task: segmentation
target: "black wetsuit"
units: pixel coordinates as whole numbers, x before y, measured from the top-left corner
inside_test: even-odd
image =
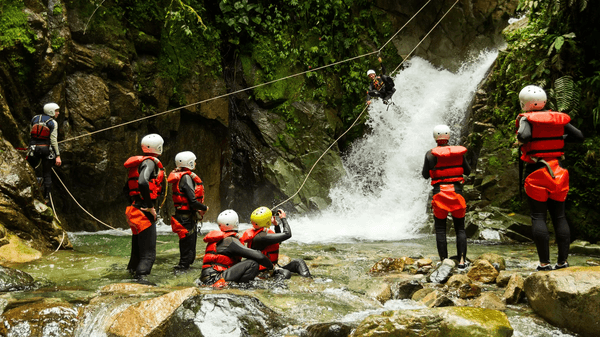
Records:
[[[31,122],[32,126],[38,123],[46,123],[46,125],[50,130],[50,135],[48,139],[44,140],[36,139],[32,137],[30,141],[29,150],[27,157],[27,160],[34,169],[41,163],[42,167],[42,173],[44,188],[44,198],[48,201],[52,187],[52,168],[55,164],[56,158],[60,155],[57,141],[58,133],[58,124],[52,117],[44,114],[34,116]]]
[[[371,97],[378,97],[387,102],[392,97],[396,90],[394,87],[395,85],[392,78],[386,74],[385,67],[381,64],[381,76],[376,76],[374,80],[370,82],[369,89],[367,92],[367,101],[371,101]]]
[[[252,249],[255,249],[261,251],[271,245],[280,243],[292,237],[291,229],[287,221],[287,218],[280,218],[282,226],[278,224],[275,226],[275,233],[269,233],[266,231],[262,231],[253,238],[251,245]],[[305,277],[310,277],[311,275],[305,261],[301,259],[295,259],[288,264],[281,267],[284,270],[276,270],[277,273],[287,279],[291,277],[290,271],[291,272],[297,273]],[[283,227],[283,231],[282,233],[280,226]]]
[[[436,244],[441,261],[448,257],[446,234],[446,218],[440,219],[434,216],[434,224],[436,236]],[[453,217],[453,222],[456,234],[457,254],[460,260],[461,256],[466,259],[467,249],[465,226],[465,221],[464,217],[460,218]],[[437,158],[430,149],[426,154],[424,164],[422,170],[422,176],[426,179],[430,179],[430,171],[437,165]],[[465,157],[463,156],[462,166],[464,175],[470,175],[471,169]],[[461,182],[453,182],[455,193],[462,195],[463,191]],[[440,192],[440,183],[433,185],[433,193],[434,195]]]
[[[246,259],[221,272],[215,270],[211,267],[203,268],[200,279],[204,284],[211,285],[221,278],[228,282],[235,282],[244,283],[254,279],[259,274],[259,265],[263,266],[269,270],[273,269],[273,265],[269,259],[260,252],[246,247],[242,244],[236,236],[229,236],[217,243],[216,250],[218,254],[225,255],[233,258],[237,257]]]
[[[146,211],[142,211],[152,225],[139,233],[132,235],[132,244],[131,255],[127,269],[138,277],[150,274],[154,262],[156,258],[156,240],[157,236],[156,227],[156,221],[151,213]],[[140,194],[133,196],[134,202],[133,206],[139,209],[144,208],[150,208],[155,207],[156,201],[151,199],[150,194],[149,181],[157,177],[158,168],[152,159],[147,159],[142,162],[138,168],[139,176],[138,183]],[[160,211],[156,209],[157,214]]]
[[[537,250],[540,263],[545,264],[550,264],[549,241],[549,233],[546,223],[547,213],[549,212],[555,232],[558,249],[558,263],[563,264],[567,261],[569,252],[570,240],[570,229],[565,214],[565,202],[549,199],[546,202],[538,201],[528,196],[528,201],[530,208],[530,216],[532,220],[532,234]],[[565,142],[581,143],[584,139],[582,132],[569,123],[564,126],[564,138]],[[524,120],[519,122],[519,129],[517,133],[517,139],[522,143],[526,143],[532,140],[532,135],[531,124]],[[537,163],[526,163],[525,170],[525,178],[537,170],[546,167],[544,163],[539,162]]]
[[[176,210],[174,217],[188,231],[187,235],[179,240],[180,260],[176,268],[183,269],[187,269],[194,262],[196,255],[197,234],[196,225],[198,220],[197,215],[197,211],[207,211],[207,206],[197,200],[194,192],[195,184],[189,173],[182,176],[178,186],[180,190],[188,201],[189,206],[192,210]]]

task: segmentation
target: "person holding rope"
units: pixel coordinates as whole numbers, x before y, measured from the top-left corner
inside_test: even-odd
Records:
[[[371,82],[367,91],[367,105],[371,105],[371,97],[378,97],[382,99],[384,104],[388,104],[389,101],[395,92],[396,91],[394,82],[392,78],[386,74],[386,70],[382,62],[382,58],[380,56],[378,59],[381,65],[381,75],[377,76],[375,71],[371,69],[367,71],[367,76],[370,78]]]
[[[217,222],[220,230],[214,230],[208,233],[203,239],[207,244],[206,250],[203,259],[203,267],[200,278],[200,284],[212,286],[216,288],[220,288],[228,285],[228,282],[233,282],[246,283],[254,279],[259,274],[259,265],[265,268],[265,270],[273,270],[273,265],[269,258],[258,251],[246,247],[239,241],[238,232],[239,218],[237,213],[232,210],[225,210],[218,215]],[[242,258],[247,258],[243,262]]]
[[[426,153],[422,174],[425,179],[431,178],[431,183],[433,190],[432,206],[433,210],[437,249],[441,262],[448,257],[446,234],[446,220],[449,212],[451,213],[456,233],[456,243],[459,262],[458,268],[462,270],[466,269],[468,265],[466,261],[467,245],[465,228],[464,224],[466,211],[466,203],[462,193],[462,185],[465,181],[463,175],[469,175],[471,169],[465,157],[467,150],[464,146],[449,146],[450,130],[447,125],[439,125],[434,128],[433,133],[437,146]]]
[[[175,213],[171,218],[171,225],[173,232],[177,234],[179,238],[180,261],[174,268],[180,270],[187,270],[194,261],[196,256],[197,231],[196,226],[197,221],[202,219],[205,213],[209,209],[204,203],[204,187],[202,181],[193,171],[196,165],[196,156],[190,151],[185,151],[178,153],[175,157],[175,162],[176,168],[168,175],[167,182],[171,184],[172,196],[175,208]]]
[[[42,166],[42,178],[38,180],[43,180],[43,195],[47,206],[50,201],[50,195],[52,187],[52,166],[61,166],[62,162],[60,157],[60,153],[58,145],[58,124],[55,119],[59,116],[59,106],[55,103],[46,103],[43,108],[43,114],[35,115],[31,121],[31,126],[30,133],[31,137],[27,155],[27,160],[31,166],[35,169],[41,162]]]
[[[546,218],[549,211],[556,234],[556,241],[558,245],[558,259],[554,269],[565,268],[569,266],[567,261],[570,243],[570,230],[565,215],[565,202],[569,189],[569,172],[561,166],[560,160],[564,154],[564,141],[583,142],[584,137],[580,130],[569,123],[571,119],[566,113],[547,110],[543,111],[547,98],[545,92],[542,88],[532,85],[523,88],[519,94],[520,104],[523,111],[516,120],[517,136],[517,141],[520,151],[520,161],[526,163],[524,187],[529,202],[533,236],[539,259],[538,271],[546,271],[551,270],[549,251],[549,234],[546,223]]]
[[[141,145],[144,155],[131,157],[123,164],[128,170],[128,180],[126,186],[127,193],[133,203],[126,208],[126,217],[132,231],[132,243],[131,256],[127,268],[135,277],[143,280],[145,276],[150,274],[153,265],[156,257],[156,226],[157,216],[156,203],[165,190],[163,186],[165,176],[163,166],[157,157],[162,154],[164,141],[159,134],[149,134],[142,138]]]
[[[291,229],[287,221],[286,214],[282,209],[277,210],[276,215],[280,218],[282,226],[279,225],[275,217],[270,209],[266,207],[258,207],[251,215],[251,223],[253,227],[246,230],[240,240],[244,244],[249,248],[257,250],[269,258],[269,259],[275,266],[278,262],[280,243],[292,237]],[[301,276],[306,277],[311,277],[310,272],[304,260],[300,259],[295,259],[288,264],[274,271],[273,276],[280,278],[287,279],[291,278],[291,273],[297,273]],[[276,231],[269,229],[272,223]],[[266,270],[262,266],[261,271]]]

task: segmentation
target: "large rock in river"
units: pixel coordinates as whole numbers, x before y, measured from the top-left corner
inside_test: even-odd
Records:
[[[598,336],[600,329],[600,267],[572,267],[550,272],[540,272],[530,275],[525,281],[524,289],[530,304],[536,313],[555,326],[567,328],[583,336]]]

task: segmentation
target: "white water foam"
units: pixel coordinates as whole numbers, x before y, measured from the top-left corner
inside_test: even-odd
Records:
[[[436,145],[432,137],[433,126],[446,123],[452,130],[456,143],[468,107],[478,86],[497,56],[497,52],[481,52],[477,59],[467,63],[456,73],[434,67],[426,60],[414,57],[394,79],[397,90],[393,98],[394,105],[385,105],[379,100],[375,100],[369,109],[368,127],[371,132],[355,142],[344,160],[347,175],[329,192],[333,203],[320,213],[289,219],[293,234],[292,241],[309,243],[371,241],[395,241],[413,238],[426,221],[427,199],[431,187],[421,174],[425,153]]]

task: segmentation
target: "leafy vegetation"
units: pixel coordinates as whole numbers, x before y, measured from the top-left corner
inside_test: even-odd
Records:
[[[488,114],[493,123],[502,127],[512,127],[516,114],[520,111],[518,96],[520,89],[529,84],[538,85],[545,89],[549,97],[546,108],[567,112],[572,118],[571,123],[579,128],[587,139],[583,144],[568,144],[565,165],[571,171],[571,189],[567,203],[568,217],[575,235],[593,241],[600,240],[600,215],[597,211],[600,198],[599,175],[600,136],[597,129],[600,112],[600,48],[596,40],[600,33],[600,27],[597,23],[600,18],[600,3],[596,1],[580,0],[561,1],[557,0],[520,0],[519,9],[527,14],[528,22],[526,26],[505,33],[508,46],[498,57],[497,68],[488,84],[488,91],[491,95]]]

